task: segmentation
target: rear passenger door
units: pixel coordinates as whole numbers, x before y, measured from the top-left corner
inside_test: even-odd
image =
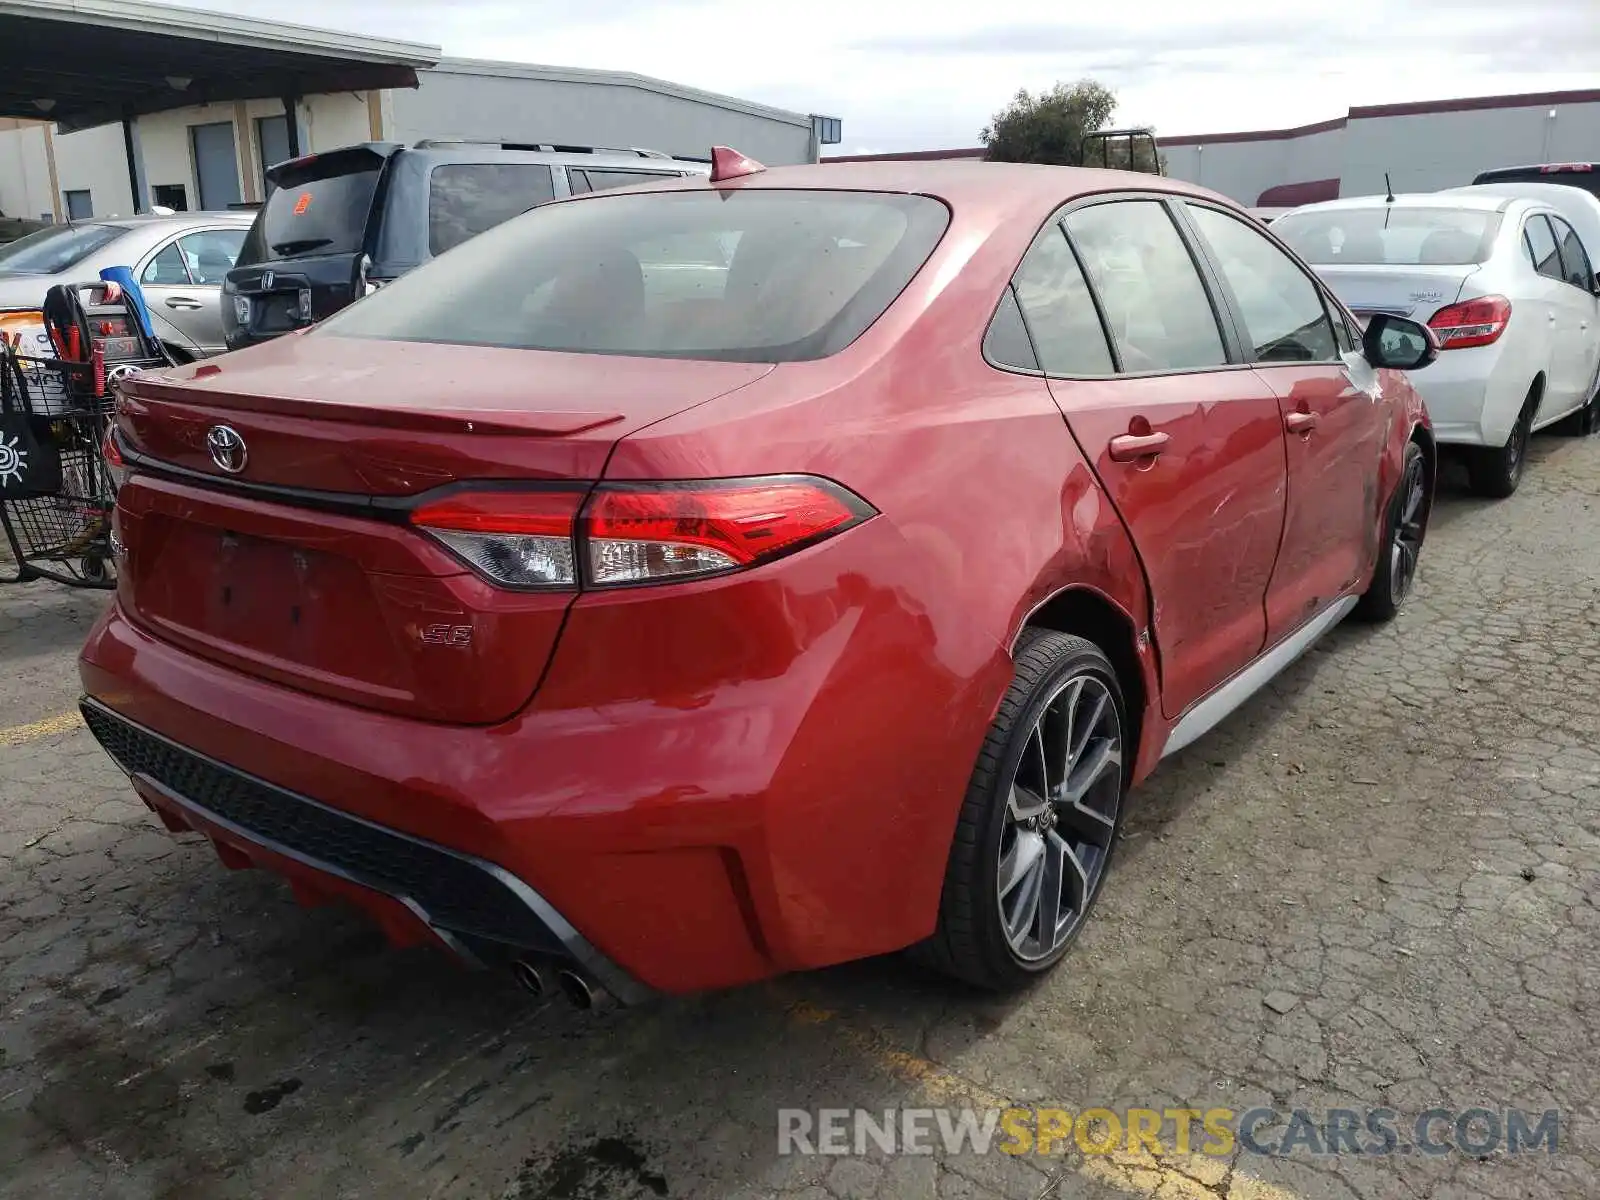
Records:
[[[1563,218],[1550,214],[1549,219],[1558,244],[1564,283],[1562,302],[1569,313],[1564,351],[1571,369],[1571,377],[1565,409],[1575,408],[1587,401],[1593,390],[1600,347],[1600,322],[1597,318],[1594,269],[1585,248],[1576,232]]]
[[[1063,221],[1047,225],[1020,266],[1014,288],[1041,366],[1073,434],[1129,530],[1149,578],[1166,716],[1176,717],[1243,667],[1262,649],[1265,637],[1264,598],[1275,560],[1284,516],[1285,453],[1277,399],[1269,387],[1246,367],[1238,366],[1230,335],[1225,335],[1198,264],[1166,201],[1141,197],[1098,200],[1069,210]]]
[[[1546,380],[1536,422],[1573,407],[1572,397],[1578,389],[1575,380],[1577,367],[1573,360],[1578,338],[1577,319],[1553,227],[1547,214],[1539,212],[1528,217],[1524,227],[1523,251],[1533,265],[1536,277],[1531,283],[1533,332],[1528,334],[1525,343],[1535,356],[1529,372],[1544,371]]]
[[[1183,206],[1211,257],[1240,328],[1249,363],[1277,395],[1286,433],[1288,492],[1282,542],[1266,600],[1267,643],[1274,644],[1347,592],[1374,559],[1378,527],[1380,468],[1390,409],[1354,383],[1342,356],[1350,348],[1336,330],[1317,282],[1270,238],[1240,217],[1203,203],[1188,202]]]

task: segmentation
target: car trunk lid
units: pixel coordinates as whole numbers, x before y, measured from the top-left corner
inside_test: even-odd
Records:
[[[768,365],[615,358],[598,368],[593,356],[348,339],[317,335],[291,337],[216,361],[126,381],[116,425],[133,472],[119,494],[117,524],[123,553],[118,594],[130,617],[157,636],[213,661],[282,685],[360,706],[438,721],[488,724],[510,716],[532,697],[574,592],[509,590],[491,585],[405,518],[414,497],[457,482],[491,480],[584,493],[600,475],[614,442],[644,425],[746,385],[772,370]],[[219,466],[207,441],[224,426],[241,447],[236,472]]]
[[[1476,264],[1450,265],[1379,265],[1317,265],[1316,270],[1343,302],[1362,320],[1380,312],[1427,322],[1437,310],[1459,299],[1467,279],[1480,269]]]

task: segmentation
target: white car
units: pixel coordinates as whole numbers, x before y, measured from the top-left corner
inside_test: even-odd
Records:
[[[1431,369],[1414,382],[1427,405],[1439,444],[1464,446],[1473,488],[1485,496],[1508,497],[1520,482],[1531,432],[1562,421],[1572,433],[1590,433],[1596,421],[1600,362],[1600,289],[1593,262],[1570,222],[1548,203],[1485,191],[1347,199],[1303,206],[1275,221],[1273,230],[1311,264],[1360,319],[1381,311],[1427,322],[1439,336],[1444,351]]]

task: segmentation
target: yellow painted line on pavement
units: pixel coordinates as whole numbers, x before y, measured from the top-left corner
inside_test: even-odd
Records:
[[[1300,1200],[1293,1192],[1240,1174],[1227,1160],[1190,1153],[1167,1152],[1158,1157],[1143,1149],[1133,1153],[1119,1148],[1104,1155],[1088,1156],[1074,1168],[1076,1174],[1143,1200],[1217,1200],[1225,1186],[1229,1200]],[[797,1025],[824,1026],[854,1049],[877,1062],[881,1068],[907,1082],[918,1084],[933,1103],[952,1106],[962,1103],[998,1109],[1012,1108],[1015,1102],[935,1062],[894,1047],[884,1035],[860,1029],[839,1018],[838,1012],[801,999],[786,1004],[788,1018]],[[1055,1197],[1062,1180],[1054,1175],[1039,1197]]]
[[[80,712],[74,711],[28,724],[0,729],[0,746],[16,746],[43,737],[72,731],[84,724]]]

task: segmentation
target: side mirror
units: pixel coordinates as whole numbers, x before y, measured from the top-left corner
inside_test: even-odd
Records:
[[[1377,313],[1370,317],[1363,334],[1363,355],[1373,367],[1406,370],[1417,370],[1429,366],[1438,356],[1442,345],[1431,327],[1409,319],[1385,313]]]

